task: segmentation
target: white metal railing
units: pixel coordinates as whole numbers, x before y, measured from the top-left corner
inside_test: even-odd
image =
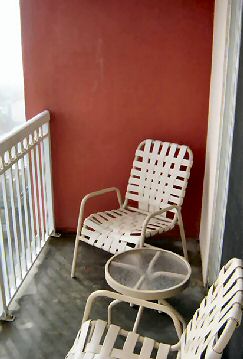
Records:
[[[0,314],[2,319],[8,319],[7,308],[15,294],[47,240],[54,230],[54,220],[51,167],[50,140],[50,131],[49,126],[50,116],[48,111],[44,111],[33,118],[1,140],[0,141],[0,283],[1,287],[0,300]]]

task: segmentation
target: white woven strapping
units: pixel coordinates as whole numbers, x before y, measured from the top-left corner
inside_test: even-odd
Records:
[[[218,338],[229,321],[232,320],[240,324],[242,312],[243,296],[243,264],[241,260],[234,258],[225,266],[221,269],[217,280],[213,286],[211,286],[207,295],[201,303],[200,307],[195,313],[182,336],[181,341],[181,358],[192,359],[200,359],[202,354],[205,353],[205,358],[210,357],[209,354],[213,353],[213,348],[218,340]],[[227,331],[221,334],[227,338]],[[217,355],[212,355],[211,357],[216,359]]]
[[[170,345],[164,344],[160,344],[158,349],[154,349],[155,341],[149,338],[144,338],[141,343],[139,334],[129,331],[125,337],[125,341],[123,345],[120,349],[114,347],[120,335],[124,340],[124,332],[118,325],[113,325],[107,326],[106,321],[98,320],[93,322],[87,321],[83,324],[70,351],[66,357],[66,359],[150,359],[154,358],[159,359],[166,359],[170,349]],[[136,350],[137,343],[140,343],[140,349]],[[152,357],[152,353],[156,353],[156,357]]]

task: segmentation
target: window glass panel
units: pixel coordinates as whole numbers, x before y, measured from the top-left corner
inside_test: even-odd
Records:
[[[22,62],[21,34],[19,0],[0,0],[0,138],[4,136],[4,135],[25,120],[24,86]]]

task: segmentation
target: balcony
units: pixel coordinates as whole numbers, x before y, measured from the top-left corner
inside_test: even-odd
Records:
[[[1,178],[0,223],[0,278],[1,288],[0,307],[3,320],[9,320],[13,314],[17,321],[1,321],[0,359],[57,358],[64,358],[70,347],[81,322],[85,303],[89,294],[98,289],[108,288],[104,276],[104,266],[110,255],[105,252],[83,243],[79,251],[77,270],[78,276],[76,280],[69,278],[73,254],[74,235],[64,235],[55,239],[53,206],[49,123],[50,119],[48,111],[44,111],[20,127],[0,142],[0,174]],[[172,304],[181,312],[186,319],[190,319],[203,296],[203,286],[201,278],[201,267],[198,242],[192,240],[188,242],[193,273],[190,285],[179,297],[171,299]],[[145,312],[142,323],[142,327],[148,335],[169,342],[176,342],[176,335],[169,319],[158,313],[153,313],[153,326],[151,326],[151,317]],[[135,318],[135,309],[125,307],[121,312],[118,308],[114,309],[114,320],[129,327]],[[151,241],[165,248],[181,253],[181,241],[166,238]],[[95,314],[105,318],[104,302],[100,302],[97,306]]]
[[[80,326],[87,297],[92,292],[98,289],[108,288],[104,278],[104,265],[110,255],[91,246],[82,243],[78,260],[76,281],[70,278],[70,265],[72,261],[74,241],[74,235],[64,235],[58,239],[50,239],[28,275],[26,282],[17,295],[11,308],[17,319],[13,323],[3,322],[0,325],[0,359],[40,359],[48,358],[57,359],[64,358],[71,346]],[[190,286],[179,296],[171,299],[170,302],[179,310],[186,320],[189,320],[204,295],[204,291],[201,279],[201,271],[200,256],[198,250],[198,242],[190,241],[188,246],[193,271]],[[150,337],[164,340],[169,343],[176,343],[176,334],[169,318],[162,314],[145,311],[141,324],[141,329]],[[121,324],[126,328],[131,328],[135,317],[135,309],[121,305],[114,308],[114,322]],[[164,239],[160,242],[164,248],[173,250],[181,253],[180,242]],[[104,308],[104,301],[97,302],[94,315],[100,318],[106,318],[106,312]]]
[[[243,232],[238,219],[241,208],[240,154],[243,135],[234,122],[236,116],[235,105],[241,74],[241,32],[242,1],[203,0],[194,2],[169,1],[94,1],[28,0],[20,2],[24,78],[25,82],[25,107],[28,118],[47,108],[52,112],[41,112],[5,138],[0,135],[0,359],[63,359],[71,346],[80,326],[86,300],[89,294],[95,290],[108,288],[104,275],[104,266],[110,255],[83,242],[78,249],[77,279],[70,278],[75,236],[80,200],[88,193],[116,185],[124,195],[135,147],[140,141],[146,138],[188,145],[193,150],[194,161],[182,213],[187,238],[192,275],[189,286],[179,295],[168,300],[186,319],[190,319],[205,293],[205,286],[213,283],[222,265],[231,257],[242,257],[241,237]],[[164,315],[156,312],[149,313],[145,310],[141,326],[143,333],[160,341],[175,343],[176,337],[171,321]],[[0,105],[0,131],[9,129],[9,117],[15,118],[15,108],[24,105],[16,100],[12,108],[8,102],[7,87],[2,88],[3,95]],[[128,329],[132,328],[135,312],[133,307],[128,308],[122,305],[114,308],[114,321]],[[182,249],[175,230],[170,238],[163,234],[155,240],[157,245],[181,254]],[[107,194],[106,198],[92,199],[87,205],[85,215],[113,205],[112,198]],[[239,145],[235,159],[238,176],[230,174],[231,159],[237,130]],[[240,336],[225,351],[226,357],[236,359],[235,347],[240,348],[242,332]],[[100,301],[95,308],[94,317],[106,319],[105,301]],[[238,181],[231,195],[234,206],[228,208],[229,180],[230,176]],[[11,76],[2,65],[1,70],[8,84]],[[237,359],[243,357],[242,349],[237,352]],[[228,229],[226,213],[231,211]],[[238,126],[243,122],[239,113]],[[56,227],[62,235],[57,236]],[[224,237],[228,230],[227,242]]]

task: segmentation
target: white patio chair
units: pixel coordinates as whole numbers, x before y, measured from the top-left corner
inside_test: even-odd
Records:
[[[70,351],[65,359],[97,358],[102,359],[166,359],[170,352],[177,352],[177,359],[220,359],[224,349],[228,343],[236,327],[240,325],[242,313],[243,295],[243,264],[241,260],[237,259],[232,259],[221,270],[217,281],[209,290],[208,294],[203,300],[199,308],[196,312],[184,331],[180,337],[180,324],[177,319],[169,309],[165,306],[125,296],[115,293],[107,291],[98,291],[91,294],[87,301],[85,311],[81,328]],[[134,326],[133,331],[127,331],[116,325],[110,323],[110,311],[108,311],[109,322],[98,320],[93,321],[89,319],[89,315],[94,299],[105,296],[113,300],[133,303],[140,306]],[[169,315],[173,321],[180,341],[174,345],[160,343],[150,338],[141,336],[137,332],[138,323],[137,319],[141,317],[141,307],[159,310]],[[116,342],[119,337],[123,337],[123,347],[116,348]]]
[[[112,253],[122,252],[130,249],[138,244],[142,236],[142,243],[145,238],[173,229],[178,223],[180,230],[184,255],[188,260],[185,236],[181,214],[181,209],[193,160],[192,152],[188,146],[152,140],[145,140],[139,144],[135,154],[135,157],[128,184],[124,203],[122,204],[120,190],[114,187],[91,193],[85,196],[81,203],[74,252],[71,275],[74,278],[75,272],[79,241],[81,240],[87,243]],[[84,208],[88,199],[113,191],[117,193],[119,208],[114,210],[96,213],[91,215],[83,221]]]

